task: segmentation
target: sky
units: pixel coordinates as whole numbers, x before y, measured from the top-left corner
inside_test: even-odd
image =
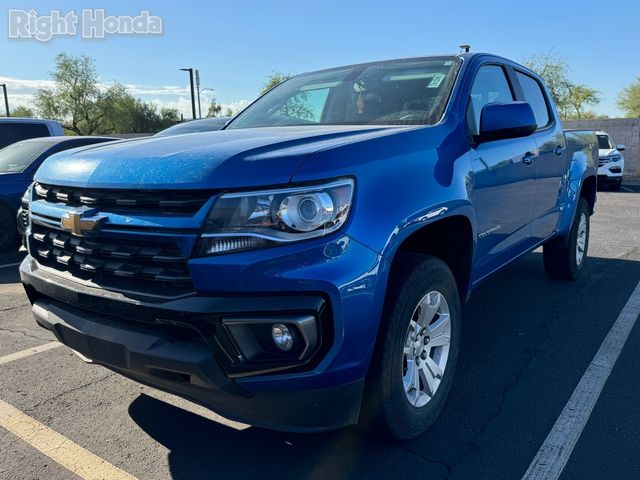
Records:
[[[187,118],[191,117],[188,76],[180,67],[199,68],[202,89],[211,88],[202,94],[203,111],[214,94],[219,102],[236,110],[255,99],[270,73],[277,71],[299,73],[327,67],[384,59],[458,52],[460,44],[471,44],[472,51],[495,53],[520,62],[536,53],[552,53],[565,59],[571,68],[570,79],[598,90],[603,101],[593,110],[613,117],[621,115],[615,101],[620,91],[640,75],[640,2],[633,0],[600,2],[563,0],[526,2],[499,0],[416,1],[340,0],[185,1],[145,0],[139,1],[3,0],[0,9],[0,83],[7,83],[11,106],[28,103],[37,89],[51,85],[49,76],[57,53],[84,54],[93,58],[101,81],[106,84],[116,81],[127,86],[133,95],[160,105],[178,108]],[[28,38],[9,38],[9,9],[29,11],[33,9],[40,15],[50,15],[52,10],[76,14],[82,27],[82,9],[101,9],[111,16],[137,16],[144,10],[162,19],[162,35],[108,35],[102,39],[83,39],[80,34],[54,37],[46,42]]]

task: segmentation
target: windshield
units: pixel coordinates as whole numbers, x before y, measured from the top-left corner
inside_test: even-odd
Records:
[[[460,63],[458,57],[440,57],[434,58],[401,60],[339,68],[300,75],[285,82],[270,91],[246,109],[229,125],[226,129],[261,127],[313,125],[429,125],[437,123],[444,112]]]
[[[605,134],[598,134],[597,137],[598,139],[599,149],[602,149],[606,150],[615,148],[615,147],[609,136]]]
[[[31,163],[52,146],[49,142],[30,142],[18,142],[8,146],[0,150],[0,173],[15,173],[24,171]]]

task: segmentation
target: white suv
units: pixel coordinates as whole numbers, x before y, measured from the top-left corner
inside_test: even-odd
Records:
[[[621,153],[625,149],[625,145],[615,145],[609,134],[603,131],[595,131],[598,140],[599,148],[598,179],[598,185],[606,185],[613,190],[617,190],[621,187],[624,169],[624,158]]]

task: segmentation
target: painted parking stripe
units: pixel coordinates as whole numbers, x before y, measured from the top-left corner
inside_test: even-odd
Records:
[[[553,480],[559,478],[584,428],[606,382],[624,346],[631,331],[640,315],[640,282],[638,284],[607,335],[546,439],[524,475],[522,480]]]
[[[0,265],[0,269],[3,268],[13,267],[18,266],[22,263],[21,262],[17,262],[17,263],[6,264],[4,265]]]
[[[49,343],[10,354],[0,357],[0,365],[1,365],[30,356],[36,354],[60,347],[62,344],[58,342],[54,341]]]
[[[34,448],[76,475],[84,479],[99,480],[136,480],[131,475],[111,464],[46,426],[18,410],[0,399],[0,426],[17,436]]]

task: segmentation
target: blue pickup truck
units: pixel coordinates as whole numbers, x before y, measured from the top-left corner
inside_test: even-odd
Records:
[[[37,322],[87,361],[105,366],[135,380],[188,398],[231,418],[256,425],[291,431],[320,431],[357,423],[403,440],[417,436],[434,422],[451,387],[459,352],[462,325],[461,304],[476,286],[522,255],[542,245],[545,270],[553,279],[572,280],[581,274],[587,257],[590,221],[596,198],[597,140],[592,132],[563,132],[558,114],[541,79],[526,68],[496,55],[466,54],[385,61],[329,69],[296,76],[263,95],[220,131],[154,138],[94,146],[50,157],[38,171],[29,194],[28,255],[19,269]]]

